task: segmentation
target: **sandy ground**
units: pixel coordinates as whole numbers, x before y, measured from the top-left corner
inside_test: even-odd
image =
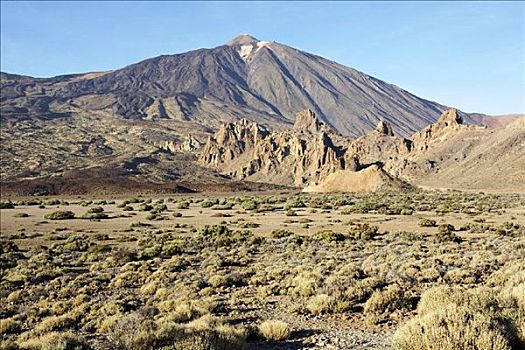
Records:
[[[345,215],[338,210],[325,210],[317,209],[314,214],[311,208],[295,208],[297,216],[286,216],[286,210],[262,213],[252,213],[244,211],[238,204],[232,210],[213,210],[209,208],[202,208],[199,203],[194,203],[186,210],[178,210],[175,203],[167,203],[168,211],[162,213],[166,220],[150,221],[145,218],[150,212],[124,211],[115,204],[102,206],[110,218],[98,221],[85,219],[57,220],[46,220],[44,216],[57,210],[70,210],[80,217],[90,208],[75,204],[48,206],[42,209],[35,206],[18,206],[13,209],[0,209],[0,234],[4,238],[18,232],[32,233],[67,232],[104,233],[113,238],[124,235],[129,235],[130,224],[139,222],[151,224],[155,229],[172,229],[176,224],[187,225],[186,229],[199,228],[205,225],[214,225],[226,222],[231,228],[236,228],[238,223],[247,222],[259,224],[258,228],[248,228],[255,234],[265,236],[275,230],[284,228],[301,235],[310,235],[322,230],[328,230],[344,233],[350,228],[345,223],[351,221],[355,223],[366,223],[378,226],[380,232],[391,231],[389,232],[404,231],[431,234],[437,232],[437,227],[419,227],[420,218],[428,218],[436,220],[438,224],[449,223],[458,228],[467,223],[473,223],[473,217],[460,213],[452,213],[441,215],[431,212],[416,212],[412,215],[355,214]],[[500,214],[488,213],[482,216],[486,220],[484,224],[498,225],[506,221],[525,224],[525,208],[512,208]],[[21,240],[18,243],[45,243],[38,238]],[[232,215],[230,217],[213,217],[219,213]],[[183,217],[173,217],[173,212],[180,212]],[[28,217],[16,217],[22,213],[28,214]],[[136,209],[139,204],[131,204]]]

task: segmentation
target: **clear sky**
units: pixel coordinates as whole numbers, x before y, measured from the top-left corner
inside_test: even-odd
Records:
[[[265,2],[9,2],[1,1],[1,71],[43,77],[65,74],[115,69],[148,58],[164,54],[179,53],[203,47],[217,46],[240,34],[248,33],[262,40],[275,41],[328,58],[399,86],[419,96],[467,111],[492,114],[525,113],[525,2],[519,2]]]

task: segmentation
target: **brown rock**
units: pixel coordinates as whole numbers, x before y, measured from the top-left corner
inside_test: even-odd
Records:
[[[302,191],[309,192],[325,193],[336,192],[373,192],[383,190],[408,190],[412,188],[409,184],[394,177],[386,172],[379,165],[372,165],[355,173],[347,170],[340,170],[330,174],[317,185],[312,185],[307,187]]]
[[[314,111],[308,109],[303,111],[296,114],[296,119],[294,125],[294,130],[301,132],[314,133],[318,133],[321,129],[323,124],[319,121]]]
[[[463,124],[463,119],[458,113],[457,109],[453,108],[451,108],[443,113],[435,124],[447,126],[452,126],[452,125],[456,126],[462,124]]]
[[[382,120],[378,123],[378,124],[375,130],[379,133],[383,135],[390,136],[394,136],[394,135],[392,127],[389,123]]]
[[[309,109],[296,114],[296,122],[293,129],[277,133],[268,133],[256,124],[243,121],[224,125],[215,135],[209,139],[202,152],[200,159],[203,163],[217,167],[225,173],[235,178],[242,179],[249,178],[256,181],[267,181],[271,178],[276,183],[301,186],[324,177],[330,173],[344,168],[345,164],[344,155],[344,147],[339,143],[344,139],[332,131],[317,119],[314,112]]]

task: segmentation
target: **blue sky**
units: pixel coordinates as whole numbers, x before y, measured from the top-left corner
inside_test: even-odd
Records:
[[[470,112],[497,114],[525,112],[525,2],[519,2],[285,2],[7,2],[1,1],[1,71],[42,77],[63,74],[115,69],[156,55],[178,53],[198,48],[218,46],[239,34],[248,33],[262,40],[277,41],[330,59],[399,86],[419,96]]]

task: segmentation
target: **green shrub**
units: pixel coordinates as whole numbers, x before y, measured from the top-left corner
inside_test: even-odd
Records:
[[[240,228],[256,228],[260,227],[260,225],[259,223],[249,222],[242,222],[237,225]]]
[[[295,208],[299,208],[306,207],[306,206],[304,202],[300,197],[294,196],[287,199],[285,207],[287,209]]]
[[[459,243],[463,240],[453,232],[455,229],[453,225],[449,224],[443,224],[438,227],[438,232],[436,236],[436,240],[439,242],[452,242]]]
[[[12,202],[8,201],[3,201],[5,202],[0,202],[0,209],[11,209],[15,208],[15,206]]]
[[[205,226],[197,231],[197,235],[203,237],[215,237],[232,234],[230,233],[232,232],[227,226],[223,225],[205,225]]]
[[[437,223],[436,224],[436,220],[429,219],[425,218],[424,218],[419,221],[419,226],[422,227],[435,227]]]
[[[44,216],[44,218],[51,220],[60,220],[73,219],[75,218],[75,214],[71,211],[58,211],[51,213]]]
[[[105,210],[102,207],[98,206],[99,207],[95,207],[88,209],[87,213],[92,214],[97,213],[101,213]]]
[[[234,205],[234,203],[229,202],[231,203],[227,203],[220,205],[216,205],[211,208],[213,210],[229,210],[233,209]]]
[[[145,220],[156,221],[163,220],[166,218],[160,214],[156,213],[150,213],[152,214],[148,214],[145,218],[147,219]]]
[[[201,202],[201,207],[204,208],[209,208],[215,205],[216,204],[218,204],[218,200],[214,199],[209,199]]]
[[[105,219],[109,217],[109,216],[107,213],[101,212],[96,211],[98,212],[90,213],[88,210],[88,212],[82,215],[81,218],[84,219],[91,219],[96,220]]]
[[[278,229],[273,231],[272,230],[271,236],[278,239],[292,236],[294,233],[285,229]]]
[[[188,201],[180,201],[177,205],[177,209],[189,209],[190,205],[190,202]]]
[[[355,239],[366,240],[373,240],[377,235],[378,231],[378,227],[376,226],[372,226],[368,224],[357,224],[349,230],[349,235]]]
[[[342,241],[345,239],[345,235],[341,233],[334,232],[329,230],[325,230],[323,231],[318,231],[318,232],[314,234],[312,238],[315,240],[319,240],[329,242],[333,242]]]
[[[258,203],[252,199],[249,199],[242,202],[242,208],[245,210],[254,210],[258,208]]]
[[[144,204],[140,204],[137,208],[138,211],[149,211],[153,209],[153,206],[149,205],[150,204],[142,203]]]

